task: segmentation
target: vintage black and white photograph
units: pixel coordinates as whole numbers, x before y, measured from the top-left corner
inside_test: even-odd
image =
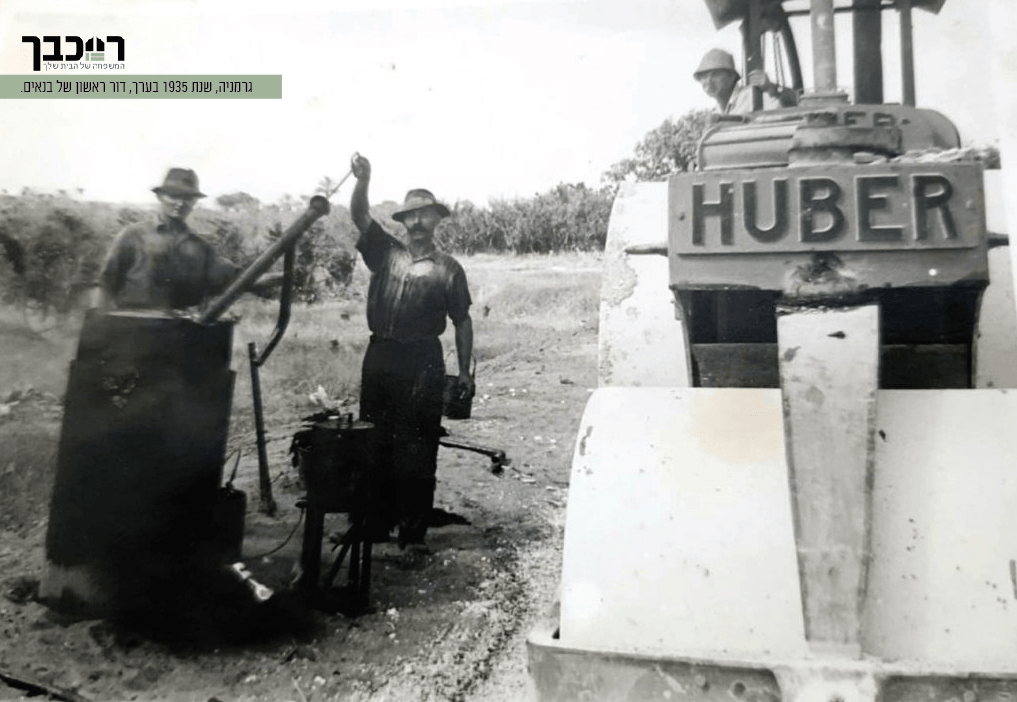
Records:
[[[1017,319],[1009,230],[1017,218],[1017,179],[1007,169],[1017,154],[1017,4],[1010,0],[226,0],[0,0],[0,700],[203,702],[1013,702],[1017,692]]]

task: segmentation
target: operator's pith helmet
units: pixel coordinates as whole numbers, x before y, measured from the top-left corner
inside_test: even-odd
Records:
[[[736,70],[733,56],[728,52],[722,49],[716,48],[708,51],[703,57],[693,76],[697,80],[705,73],[714,70],[726,70],[732,72],[737,78],[741,78],[739,72]]]

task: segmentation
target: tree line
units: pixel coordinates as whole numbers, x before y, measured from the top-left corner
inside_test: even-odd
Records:
[[[580,183],[561,183],[547,191],[524,198],[493,200],[484,208],[464,199],[451,205],[453,216],[444,220],[437,234],[442,247],[453,253],[538,254],[601,250],[604,245],[612,203],[619,184],[628,180],[654,180],[692,165],[696,145],[705,123],[705,112],[699,110],[661,124],[636,145],[634,156],[611,166],[596,187]],[[126,225],[150,216],[150,209],[81,201],[79,192],[38,193],[26,188],[18,195],[0,195],[0,300],[45,312],[67,312],[78,303],[82,293],[93,287],[105,252],[116,233]],[[242,266],[249,263],[304,210],[308,198],[284,197],[279,203],[265,204],[243,191],[221,195],[212,203],[201,202],[188,221],[194,230],[212,241],[225,256]],[[341,294],[350,281],[356,262],[355,242],[357,234],[346,208],[338,204],[297,241],[295,291],[298,298],[310,302]],[[387,217],[399,207],[387,201],[374,209],[394,233],[401,229]],[[319,183],[318,192],[331,196],[337,183],[326,177]]]
[[[442,247],[452,253],[538,254],[602,250],[606,239],[609,217],[615,195],[622,182],[664,180],[669,174],[694,169],[698,143],[710,123],[710,110],[691,110],[677,118],[669,118],[647,133],[633,150],[633,155],[610,166],[597,186],[567,182],[527,198],[493,200],[484,208],[464,200],[451,204],[453,216],[444,220],[436,235]],[[81,201],[78,193],[41,194],[25,189],[19,196],[0,195],[0,301],[34,308],[42,312],[66,312],[76,305],[82,293],[95,285],[102,258],[115,233],[128,224],[150,216],[150,209]],[[225,256],[245,267],[305,209],[308,197],[285,196],[277,203],[265,204],[245,192],[234,192],[200,204],[188,220],[194,230],[212,241]],[[297,242],[295,289],[297,298],[310,303],[345,293],[356,265],[356,231],[346,207],[336,204],[328,215],[318,220]],[[402,229],[389,217],[400,205],[386,201],[372,210],[394,234]],[[315,191],[331,198],[336,193],[338,184],[325,176]],[[998,150],[991,146],[981,160],[989,167],[999,167]]]

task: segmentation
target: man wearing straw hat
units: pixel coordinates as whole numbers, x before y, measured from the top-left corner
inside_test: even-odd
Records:
[[[379,522],[374,537],[384,539],[392,526],[398,526],[399,546],[414,545],[414,550],[425,552],[424,539],[433,505],[445,372],[440,336],[446,328],[447,318],[454,324],[460,391],[472,395],[475,389],[468,369],[473,347],[473,331],[469,308],[472,303],[464,270],[455,259],[437,249],[434,242],[435,228],[451,212],[426,189],[409,190],[402,208],[391,216],[405,227],[406,245],[385,231],[370,215],[368,197],[371,168],[368,159],[356,154],[350,166],[357,181],[351,200],[351,216],[361,235],[356,245],[371,273],[368,294],[367,315],[371,338],[363,360],[360,417],[378,426],[380,446],[377,467],[388,483],[381,496]]]
[[[198,177],[192,169],[170,168],[162,184],[152,188],[159,201],[159,214],[153,221],[130,224],[117,235],[107,255],[100,274],[100,307],[181,309],[197,305],[207,298],[225,290],[239,272],[238,267],[218,254],[210,243],[193,232],[185,222],[198,200],[206,196],[199,189]]]

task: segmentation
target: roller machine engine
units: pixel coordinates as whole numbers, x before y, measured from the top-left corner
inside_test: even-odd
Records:
[[[741,21],[746,73],[763,67],[764,40],[777,41],[784,72],[800,95],[798,106],[761,112],[719,117],[700,141],[697,169],[672,175],[667,182],[624,185],[614,203],[606,248],[599,334],[599,382],[579,426],[571,476],[558,612],[528,638],[529,668],[537,700],[769,699],[817,702],[1011,699],[1017,692],[1017,488],[1013,351],[1017,340],[1009,246],[997,216],[998,176],[961,143],[956,127],[939,112],[915,107],[911,10],[939,13],[946,0],[705,0],[717,28]],[[902,102],[883,104],[882,16],[894,11],[900,28]],[[852,96],[837,88],[834,22],[851,21],[855,60]],[[793,29],[808,18],[815,87],[804,89]]]

